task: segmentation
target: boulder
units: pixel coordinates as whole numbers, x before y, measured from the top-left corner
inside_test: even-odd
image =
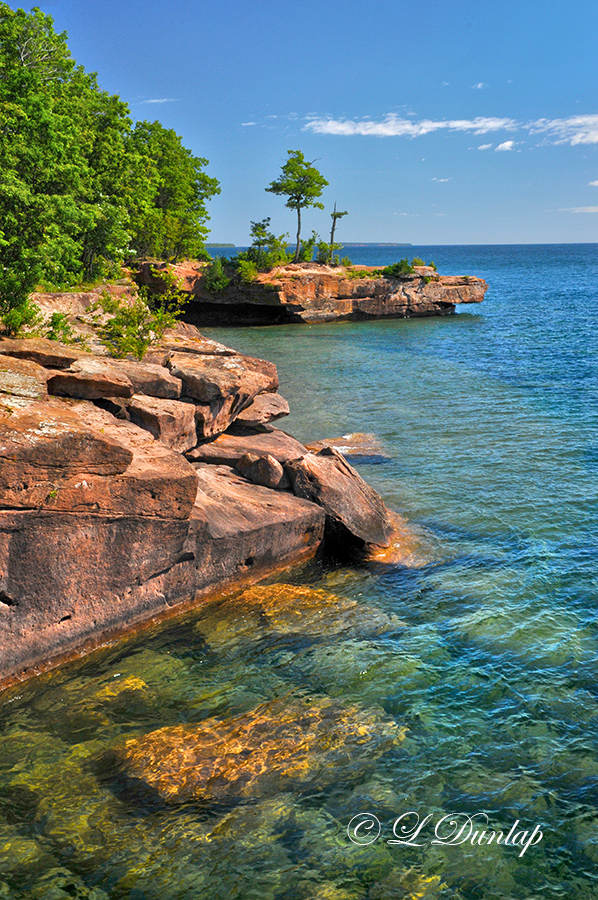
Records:
[[[308,453],[298,459],[285,462],[285,470],[291,479],[293,492],[298,496],[322,506],[326,513],[326,539],[343,552],[372,545],[388,546],[393,532],[393,527],[389,512],[378,493],[366,483],[335,448],[325,448],[317,454]]]
[[[236,468],[245,478],[253,483],[277,490],[287,490],[290,486],[290,482],[281,464],[270,454],[259,456],[254,453],[246,453],[236,462]]]
[[[5,397],[16,397],[31,400],[40,400],[46,398],[48,393],[47,388],[48,372],[39,365],[26,359],[16,358],[5,356],[0,356],[0,395],[6,395],[0,398],[0,403],[5,402]]]
[[[129,378],[124,374],[120,372],[117,364],[101,358],[90,356],[78,359],[70,368],[51,375],[48,381],[48,392],[52,395],[86,399],[98,399],[108,397],[131,397],[134,392],[133,386]]]
[[[263,393],[256,396],[250,405],[239,413],[236,418],[237,423],[251,427],[259,426],[273,421],[279,418],[289,415],[290,412],[288,403],[279,393]]]
[[[281,430],[266,426],[252,429],[234,425],[228,432],[219,436],[214,440],[202,443],[186,454],[188,459],[195,462],[206,462],[236,466],[239,459],[247,453],[252,453],[258,456],[270,455],[282,464],[302,456],[307,452],[304,446],[294,438]]]
[[[160,441],[168,447],[181,453],[194,447],[197,442],[196,417],[195,405],[191,402],[184,402],[136,394],[131,399],[127,408],[131,421],[138,426],[145,429],[151,433],[155,439]]]
[[[198,479],[198,491],[194,513],[200,531],[207,530],[212,538],[239,541],[241,546],[245,535],[254,535],[251,553],[247,552],[247,566],[252,567],[258,558],[268,557],[272,564],[276,565],[303,542],[309,557],[318,546],[323,536],[324,516],[322,510],[313,504],[285,492],[275,492],[265,487],[251,484],[228,466],[196,464],[194,468]]]
[[[184,394],[198,401],[198,432],[207,438],[225,431],[241,410],[248,406],[256,395],[265,391],[275,391],[278,385],[276,367],[271,363],[244,356],[198,355],[177,352],[172,354],[168,362],[171,373],[182,380],[184,387]]]

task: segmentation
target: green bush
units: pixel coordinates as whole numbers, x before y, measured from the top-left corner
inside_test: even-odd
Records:
[[[172,328],[181,314],[186,300],[180,292],[180,282],[167,270],[152,269],[152,276],[162,281],[163,290],[158,296],[151,296],[147,288],[140,288],[139,293],[131,299],[110,295],[106,290],[92,308],[97,324],[98,335],[114,357],[121,358],[132,355],[141,360],[152,343],[160,339],[168,328]],[[97,322],[102,314],[111,316],[104,323]]]
[[[382,275],[385,277],[401,277],[413,274],[414,270],[413,265],[409,263],[409,259],[405,258],[382,269]]]
[[[352,262],[350,258],[346,256],[341,259],[340,264],[342,266],[346,268],[352,266]]]
[[[257,279],[258,271],[257,266],[253,261],[245,259],[240,259],[237,264],[237,270],[241,280],[244,283],[249,283],[253,282]]]
[[[339,256],[335,254],[335,251],[342,249],[343,244],[335,243],[331,243],[324,241],[320,241],[317,245],[317,262],[321,264],[338,265],[339,263]]]
[[[426,264],[422,259],[418,257],[414,257],[412,261],[412,266],[425,266]]]
[[[46,337],[51,340],[58,341],[64,344],[74,343],[75,339],[75,335],[67,314],[58,312],[54,312],[45,324],[44,332]]]
[[[217,256],[205,270],[204,279],[205,288],[212,293],[217,293],[226,289],[230,283],[230,279],[224,274],[222,260]]]
[[[313,260],[314,249],[318,240],[318,236],[316,232],[312,230],[312,234],[309,239],[300,242],[299,261],[308,262]]]
[[[270,218],[268,217],[259,222],[251,222],[250,234],[252,239],[252,244],[247,250],[241,252],[231,260],[231,264],[238,268],[242,262],[251,262],[256,266],[257,271],[266,272],[279,265],[288,263],[292,258],[292,254],[287,252],[288,233],[278,236],[269,231]]]

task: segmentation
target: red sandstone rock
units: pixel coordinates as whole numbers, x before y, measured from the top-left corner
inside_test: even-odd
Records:
[[[256,396],[250,405],[238,414],[236,420],[239,423],[251,427],[262,425],[288,415],[290,411],[287,401],[278,393],[264,393]]]
[[[194,447],[197,441],[195,404],[135,394],[127,406],[130,419],[133,423],[149,431],[155,439],[160,441],[168,447],[181,453]]]
[[[196,355],[179,353],[173,353],[168,363],[171,373],[182,380],[185,394],[197,400],[198,435],[208,437],[224,432],[241,410],[248,406],[255,396],[264,391],[275,391],[278,385],[276,368],[273,364],[245,356]]]
[[[202,443],[186,454],[187,458],[194,462],[205,462],[235,466],[240,458],[247,453],[252,453],[258,456],[270,455],[279,462],[283,464],[290,460],[303,456],[306,452],[305,447],[293,437],[278,429],[272,427],[264,426],[260,429],[249,429],[233,426],[233,430],[221,435],[212,441]]]
[[[216,341],[203,337],[195,326],[189,325],[189,329],[193,329],[197,334],[188,334],[184,332],[167,336],[160,342],[160,349],[178,353],[187,353],[192,355],[219,356],[238,356],[239,354],[234,350]]]
[[[108,515],[132,515],[188,518],[195,500],[197,480],[193,469],[180,455],[169,450],[146,432],[127,422],[120,422],[108,413],[84,402],[68,406],[58,400],[14,411],[10,417],[0,417],[2,440],[0,447],[0,507],[21,508],[42,508],[56,511],[85,512]]]
[[[112,629],[128,628],[213,589],[238,584],[239,579],[257,578],[274,569],[311,557],[323,541],[324,513],[319,507],[286,493],[279,493],[251,484],[226,467],[197,467],[197,475],[181,456],[168,450],[134,425],[114,420],[114,433],[107,421],[109,414],[82,402],[92,426],[104,422],[108,443],[114,436],[133,447],[133,459],[125,473],[104,479],[84,476],[63,486],[49,502],[57,504],[55,508],[0,511],[0,679],[80,647],[85,641],[106,639]],[[189,509],[188,487],[193,487],[194,502]],[[58,508],[62,496],[67,506],[63,511]],[[90,509],[86,495],[95,500]]]
[[[245,478],[253,483],[277,490],[287,490],[290,486],[290,481],[286,475],[282,466],[271,454],[260,456],[254,453],[245,453],[237,462],[235,467]]]
[[[181,398],[182,388],[182,382],[170,374],[169,370],[162,365],[128,360],[118,360],[118,371],[123,373],[131,382],[135,394],[143,394],[154,397],[175,400]]]
[[[291,480],[293,493],[323,507],[326,513],[326,538],[342,549],[350,549],[356,546],[375,545],[388,546],[393,532],[392,522],[388,511],[380,496],[359,475],[347,462],[339,452],[332,448],[326,448],[317,454],[307,453],[300,459],[288,461],[284,467]]]
[[[488,285],[477,277],[440,276],[429,267],[419,267],[413,274],[397,278],[374,277],[374,267],[355,266],[364,273],[372,272],[372,277],[351,278],[343,267],[331,267],[314,263],[298,263],[280,267],[268,273],[261,273],[254,282],[247,284],[234,281],[223,292],[211,293],[205,289],[202,269],[185,270],[185,289],[193,298],[187,312],[201,323],[203,317],[209,320],[214,315],[213,308],[218,306],[229,321],[260,317],[263,322],[298,321],[316,322],[343,319],[445,315],[454,312],[456,303],[476,303],[483,300]]]
[[[66,347],[57,342],[39,338],[15,339],[5,339],[0,340],[0,354],[32,361],[46,367],[60,369],[67,368],[83,354],[72,347]]]
[[[116,364],[101,358],[90,356],[80,357],[68,370],[61,371],[51,376],[48,381],[48,390],[50,394],[84,399],[98,399],[108,397],[131,397],[134,392],[132,384],[128,377],[120,372]]]
[[[40,400],[48,397],[47,385],[48,373],[45,369],[33,362],[24,359],[0,356],[0,395],[4,395],[3,399],[6,406],[6,397],[23,398],[30,400]]]

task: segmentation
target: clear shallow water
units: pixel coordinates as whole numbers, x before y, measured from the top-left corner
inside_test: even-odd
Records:
[[[209,331],[210,335],[276,362],[293,413],[283,427],[305,441],[360,431],[376,433],[391,460],[359,468],[361,472],[420,532],[427,564],[411,571],[400,567],[327,568],[311,565],[280,580],[332,592],[315,623],[305,611],[297,624],[288,609],[273,617],[219,604],[128,642],[0,698],[0,898],[272,898],[276,900],[443,897],[470,900],[598,897],[598,725],[596,600],[598,592],[598,245],[516,247],[443,247],[350,251],[354,261],[381,265],[407,253],[434,260],[442,274],[479,274],[491,284],[485,301],[450,318]],[[167,726],[235,718],[282,699],[285,704],[333,702],[351,720],[366,711],[379,722],[366,745],[348,745],[331,760],[319,743],[310,750],[302,777],[285,781],[268,772],[248,798],[235,791],[212,802],[167,804],[118,779],[106,759],[124,740]],[[493,829],[542,827],[543,840],[520,857],[520,847],[432,844],[435,823],[444,815],[486,813]],[[432,818],[420,835],[418,847],[387,845],[395,818],[410,810]],[[371,812],[382,822],[382,837],[366,847],[350,843],[346,828],[353,815]],[[389,721],[409,731],[392,747],[382,740]],[[359,612],[342,612],[353,601]]]

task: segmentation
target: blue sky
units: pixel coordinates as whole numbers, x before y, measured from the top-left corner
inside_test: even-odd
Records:
[[[250,221],[270,216],[275,232],[293,231],[295,214],[263,189],[277,177],[288,149],[301,149],[330,182],[322,197],[327,210],[305,212],[305,229],[327,234],[333,202],[350,213],[338,225],[339,240],[425,243],[598,242],[598,5],[595,0],[378,0],[221,0],[209,3],[199,0],[56,0],[39,6],[53,16],[56,28],[67,32],[72,56],[88,70],[97,72],[101,86],[128,101],[134,119],[157,119],[180,134],[186,147],[209,160],[208,172],[220,180],[222,193],[210,203],[212,239],[246,244]]]

